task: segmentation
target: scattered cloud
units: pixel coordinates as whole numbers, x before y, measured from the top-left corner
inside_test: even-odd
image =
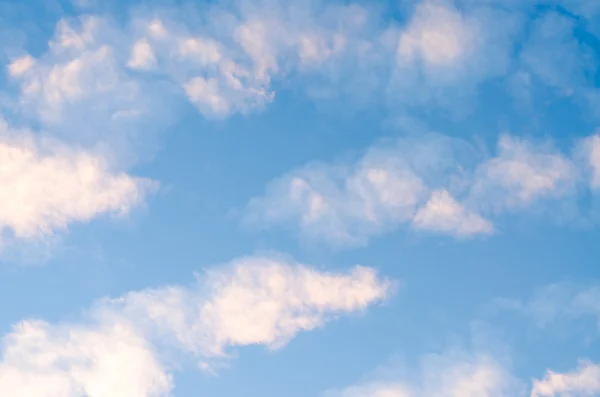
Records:
[[[476,88],[482,82],[498,78],[512,81],[515,90],[524,93],[532,88],[525,81],[558,88],[565,93],[578,89],[588,101],[594,101],[594,90],[583,89],[593,67],[593,57],[588,46],[574,39],[575,19],[557,12],[544,12],[530,30],[525,25],[525,14],[535,11],[531,2],[467,2],[463,4],[450,0],[424,0],[403,5],[405,21],[392,20],[386,7],[354,3],[307,1],[291,3],[267,1],[250,4],[244,1],[220,2],[185,9],[151,6],[134,10],[133,18],[120,25],[97,15],[60,21],[46,53],[37,58],[27,55],[14,59],[8,69],[11,76],[21,83],[21,98],[46,120],[55,120],[74,106],[98,112],[90,103],[103,104],[104,115],[133,109],[148,116],[168,103],[163,96],[184,95],[207,118],[218,118],[259,111],[273,101],[280,86],[302,89],[315,100],[353,98],[357,101],[376,100],[375,92],[386,93],[387,104],[395,110],[416,106],[459,106],[466,97],[477,95]],[[589,17],[590,11],[576,4],[563,4],[568,8]],[[171,83],[158,89],[148,82],[158,76]],[[564,50],[553,53],[546,49],[559,47]],[[516,46],[518,39],[526,39],[523,46]]]
[[[517,48],[513,38],[522,33],[521,12],[510,9],[511,2],[461,2],[426,0],[415,5],[407,21],[383,21],[376,8],[357,4],[227,2],[208,7],[206,22],[198,23],[178,13],[173,19],[137,19],[122,26],[98,15],[61,20],[45,51],[22,52],[5,65],[10,88],[17,91],[4,112],[40,131],[15,134],[4,122],[0,127],[0,234],[26,240],[52,235],[75,222],[85,222],[105,214],[128,214],[156,183],[124,172],[138,158],[138,144],[148,138],[147,130],[160,131],[170,117],[169,98],[179,95],[190,101],[206,119],[258,112],[274,100],[281,81],[302,82],[311,98],[370,97],[372,92],[386,92],[390,106],[455,106],[464,96],[475,95],[478,84],[491,78],[508,78],[526,95],[537,84],[556,89],[560,97],[580,96],[594,104],[598,94],[587,86],[595,68],[595,55],[574,34],[576,18],[549,11],[526,30],[527,41]],[[346,273],[325,273],[283,258],[248,257],[202,274],[195,286],[167,286],[128,293],[120,298],[99,301],[89,312],[90,322],[54,324],[33,320],[22,321],[4,338],[0,366],[0,390],[14,396],[154,396],[169,394],[174,384],[158,348],[164,343],[200,359],[202,367],[229,356],[236,347],[260,344],[276,350],[301,332],[316,329],[340,315],[365,309],[391,295],[395,283],[380,278],[372,268],[356,267]],[[458,157],[455,138],[401,140],[375,145],[354,163],[333,164],[315,163],[302,167],[270,183],[264,196],[250,200],[246,221],[259,225],[293,224],[305,234],[339,245],[358,244],[403,226],[460,237],[490,234],[496,230],[492,219],[505,211],[525,211],[546,200],[564,200],[584,189],[600,189],[600,139],[596,134],[579,142],[585,153],[585,170],[571,157],[547,145],[503,135],[493,156],[479,154],[466,161]],[[379,381],[331,392],[331,396],[352,397],[462,396],[487,397],[515,396],[516,383],[500,364],[484,354],[430,355],[412,376]],[[513,303],[516,308],[547,322],[562,316],[600,315],[597,288],[578,293],[549,291],[527,303]],[[566,373],[548,372],[542,380],[534,380],[532,396],[594,395],[600,392],[598,365],[583,361],[576,370]],[[561,2],[568,7],[580,7],[588,18],[594,7]]]
[[[390,296],[393,291],[394,282],[380,278],[372,268],[356,267],[345,273],[325,273],[288,260],[265,257],[248,257],[235,260],[225,266],[215,268],[200,276],[196,286],[169,286],[132,292],[119,298],[98,301],[86,316],[91,320],[80,323],[50,324],[35,320],[25,320],[18,324],[3,339],[0,367],[0,389],[5,395],[29,397],[64,396],[156,396],[168,394],[173,385],[169,369],[163,362],[160,347],[170,346],[200,358],[202,369],[210,365],[206,360],[226,357],[230,347],[261,344],[274,348],[282,347],[299,332],[312,330],[341,314],[362,310]]]

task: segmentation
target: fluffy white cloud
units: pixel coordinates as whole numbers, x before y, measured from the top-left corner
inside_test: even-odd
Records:
[[[152,48],[147,40],[142,39],[138,41],[133,45],[132,50],[131,56],[127,64],[130,68],[139,69],[148,69],[155,65],[156,61],[156,57]]]
[[[207,357],[225,355],[227,347],[262,344],[275,348],[282,346],[299,332],[317,328],[336,315],[364,309],[368,306],[387,297],[393,290],[393,283],[379,278],[372,268],[356,267],[348,274],[332,274],[320,272],[289,261],[264,257],[250,257],[237,260],[227,266],[210,271],[201,277],[196,288],[173,287],[131,293],[111,303],[129,318],[139,318],[140,324],[150,321],[149,328],[153,329],[160,335],[171,335],[185,349]]]
[[[313,7],[306,4],[298,5],[274,4],[266,9],[264,4],[249,7],[234,3],[227,6],[216,4],[209,11],[216,16],[214,22],[201,25],[185,23],[185,16],[163,21],[154,19],[140,23],[138,43],[144,43],[144,54],[152,52],[163,66],[162,72],[171,80],[181,87],[188,98],[204,116],[211,118],[221,118],[237,113],[245,114],[261,109],[275,98],[273,81],[293,74],[319,73],[318,68],[325,62],[341,56],[348,46],[347,36],[361,27],[358,15],[365,17],[368,11],[357,5],[349,6]]]
[[[4,236],[8,234],[20,239],[29,239],[51,234],[55,231],[65,229],[70,223],[88,221],[102,214],[126,214],[134,207],[142,202],[145,195],[156,184],[148,180],[133,177],[124,173],[114,172],[104,158],[93,153],[41,138],[28,132],[10,130],[5,122],[1,121],[0,128],[0,183],[3,187],[0,193],[0,231]]]
[[[341,314],[359,311],[390,296],[394,286],[392,282],[381,278],[370,268],[356,267],[346,273],[325,273],[288,260],[271,257],[247,257],[236,260],[225,266],[212,269],[200,276],[196,286],[172,286],[132,292],[118,299],[99,300],[87,315],[93,321],[80,324],[49,324],[38,321],[23,321],[4,337],[0,365],[0,394],[18,397],[60,397],[153,396],[166,395],[172,388],[171,377],[162,363],[160,347],[171,347],[204,360],[226,356],[228,347],[262,344],[274,348],[281,347],[299,332],[315,329]],[[203,361],[201,367],[211,366]]]
[[[287,80],[285,87],[296,87],[293,81],[299,81],[313,99],[337,98],[367,101],[373,92],[389,89],[393,97],[400,96],[403,101],[418,105],[429,99],[439,100],[439,87],[462,85],[473,86],[487,77],[502,74],[506,69],[510,55],[511,34],[516,31],[515,24],[504,12],[493,7],[471,7],[466,11],[460,10],[449,1],[426,1],[418,5],[403,27],[397,28],[392,21],[384,20],[376,8],[360,4],[260,2],[252,5],[237,1],[230,3],[216,3],[201,12],[214,16],[201,23],[184,15],[171,12],[163,20],[139,18],[136,39],[129,63],[144,65],[157,62],[162,66],[157,70],[176,83],[205,117],[220,118],[237,113],[245,114],[262,109],[275,98],[276,82]],[[145,61],[133,61],[143,56]]]
[[[519,29],[518,12],[510,13],[494,4],[483,2],[470,2],[466,7],[451,0],[425,0],[415,5],[412,14],[405,25],[399,29],[394,65],[389,81],[386,85],[388,89],[389,103],[402,109],[409,107],[437,105],[460,113],[468,111],[464,108],[465,100],[471,105],[470,99],[476,95],[476,88],[481,82],[491,78],[505,75],[509,69],[514,38]]]
[[[433,68],[452,65],[459,61],[475,49],[477,39],[480,34],[477,25],[471,20],[467,20],[458,10],[447,4],[437,1],[425,1],[417,6],[414,16],[400,36],[398,47],[398,62],[402,65],[416,59],[422,61],[427,68]]]
[[[472,194],[480,200],[488,203],[493,206],[510,208],[527,206],[537,199],[544,198],[561,197],[573,191],[577,177],[577,171],[575,166],[569,158],[547,147],[543,144],[537,144],[508,136],[503,136],[499,139],[497,155],[477,168],[477,178],[474,184]]]
[[[432,355],[426,356],[418,370],[410,371],[410,376],[387,376],[385,380],[369,382],[361,385],[352,386],[340,391],[332,391],[325,393],[325,397],[424,397],[428,396],[449,397],[513,397],[519,395],[519,384],[503,367],[500,363],[485,355],[458,353],[448,353],[441,355]]]
[[[17,79],[21,86],[21,103],[31,107],[46,123],[59,122],[68,115],[66,111],[70,103],[82,101],[89,97],[98,100],[104,95],[114,95],[117,84],[122,83],[118,77],[118,66],[115,61],[113,48],[100,40],[101,30],[106,27],[102,19],[94,17],[87,17],[79,20],[81,26],[78,30],[67,20],[60,21],[56,27],[55,37],[49,44],[48,52],[34,61],[29,54],[17,59],[8,67],[11,76]]]
[[[592,397],[600,394],[600,366],[588,361],[582,361],[576,369],[570,372],[564,373],[559,373],[548,370],[544,378],[540,380],[534,380],[531,393],[531,397],[564,397],[579,396],[583,397],[588,396]]]
[[[15,326],[11,332],[3,338],[2,358],[0,362],[0,394],[16,397],[109,397],[155,397],[168,395],[172,387],[171,378],[157,360],[151,348],[143,337],[126,323],[115,323],[96,327],[76,326],[55,326],[39,321],[23,321]]]
[[[468,211],[459,203],[445,190],[434,191],[426,204],[415,214],[413,222],[416,227],[422,229],[444,232],[461,236],[468,236],[483,233],[491,233],[493,230],[493,226],[490,221],[486,220],[476,213]]]

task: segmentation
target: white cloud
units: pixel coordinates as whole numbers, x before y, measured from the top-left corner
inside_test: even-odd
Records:
[[[85,394],[90,397],[121,396],[160,396],[168,394],[172,387],[171,376],[162,359],[166,348],[174,348],[181,352],[191,354],[202,360],[201,368],[211,367],[211,359],[227,357],[230,347],[260,344],[275,348],[281,347],[301,331],[308,331],[322,326],[339,315],[363,310],[393,294],[394,282],[380,278],[372,268],[356,267],[345,273],[327,273],[287,260],[271,257],[246,257],[208,271],[199,277],[198,284],[191,287],[171,286],[131,292],[118,299],[99,300],[88,313],[90,320],[84,323],[50,324],[39,321],[23,321],[4,337],[0,365],[0,394],[18,397],[78,397]],[[171,363],[174,356],[169,354]]]
[[[511,53],[515,35],[519,30],[518,13],[511,13],[495,5],[484,2],[473,2],[466,6],[459,6],[455,1],[435,0],[427,0],[417,3],[409,20],[399,31],[394,66],[391,73],[390,81],[386,82],[389,105],[404,111],[408,108],[423,106],[437,106],[460,113],[468,112],[473,106],[466,107],[465,103],[472,104],[471,100],[477,95],[476,88],[480,83],[491,78],[505,75],[509,69],[512,57]]]
[[[476,41],[479,33],[478,28],[472,21],[466,20],[459,11],[439,1],[425,1],[417,6],[415,13],[405,30],[400,35],[398,47],[398,61],[401,65],[407,62],[411,62],[415,59],[421,60],[426,68],[432,67],[451,66],[466,56],[475,49]]]
[[[59,22],[56,27],[55,37],[49,44],[48,53],[40,59],[33,61],[29,55],[21,59],[30,59],[27,73],[10,73],[21,82],[21,102],[25,105],[32,106],[39,115],[41,119],[47,122],[58,122],[66,115],[64,109],[71,102],[113,91],[118,82],[112,47],[98,42],[97,37],[100,33],[102,22],[98,17],[81,18],[81,30],[77,31],[65,20]],[[19,70],[13,62],[12,69]]]
[[[384,379],[370,382],[360,385],[352,386],[340,391],[331,391],[323,394],[327,397],[427,397],[431,396],[446,397],[514,397],[519,395],[519,383],[505,370],[501,364],[486,355],[482,355],[450,352],[442,355],[433,355],[425,356],[420,366],[403,377],[398,369],[397,376],[388,376]]]
[[[142,202],[146,193],[153,188],[154,183],[146,179],[136,178],[120,172],[113,172],[104,158],[84,150],[68,147],[63,144],[43,139],[25,131],[11,131],[3,121],[0,125],[0,184],[4,187],[0,192],[0,231],[6,236],[7,232],[19,239],[29,239],[49,235],[58,230],[66,229],[70,223],[88,221],[102,214],[126,214],[134,207]]]
[[[77,326],[55,326],[39,321],[23,321],[15,326],[11,332],[3,338],[2,358],[0,362],[0,394],[13,397],[79,397],[83,396],[96,397],[155,397],[168,395],[172,387],[171,378],[160,365],[146,340],[126,323],[117,323],[95,327]]]
[[[577,171],[572,161],[567,157],[543,144],[537,144],[505,135],[499,138],[497,155],[477,168],[477,178],[474,184],[472,193],[478,200],[486,202],[493,206],[513,208],[518,207],[524,207],[539,199],[546,198],[559,198],[573,192],[577,176]]]
[[[238,49],[223,46],[219,41],[207,36],[181,35],[177,36],[171,35],[170,44],[161,48],[169,53],[163,55],[168,63],[175,72],[170,74],[170,78],[182,86],[189,100],[198,107],[199,111],[205,116],[211,118],[215,117],[220,118],[237,113],[247,114],[253,110],[260,109],[273,100],[274,94],[270,89],[269,67],[265,64],[252,66],[253,62],[263,62],[258,59],[250,58]],[[177,56],[170,56],[172,44],[177,48]],[[253,37],[243,36],[247,41]],[[242,61],[233,59],[241,57]],[[249,41],[247,46],[255,41]],[[261,55],[257,53],[255,57]]]
[[[228,347],[262,344],[276,348],[284,345],[298,333],[320,327],[327,321],[339,314],[365,309],[370,305],[387,297],[393,290],[393,284],[379,278],[371,268],[357,267],[347,274],[322,273],[302,265],[280,259],[264,257],[240,258],[227,266],[206,273],[195,288],[173,287],[132,293],[113,303],[123,311],[127,318],[140,318],[142,323],[149,319],[152,327],[160,334],[172,335],[186,349],[205,357],[224,356]]]
[[[298,222],[303,232],[326,240],[335,244],[359,244],[365,242],[370,236],[395,228],[400,224],[410,221],[414,215],[417,205],[427,197],[428,191],[426,184],[417,173],[415,161],[418,159],[402,156],[410,150],[407,143],[399,141],[388,148],[382,146],[369,149],[363,158],[356,163],[336,166],[321,164],[317,164],[299,169],[269,184],[266,197],[251,200],[249,204],[247,222],[254,224],[270,224],[291,221]]]
[[[32,57],[26,54],[25,56],[15,59],[8,67],[9,74],[14,77],[18,77],[23,75],[29,71],[34,65],[34,61]]]
[[[468,236],[476,234],[484,234],[493,232],[493,226],[490,221],[483,218],[478,214],[468,211],[459,203],[445,190],[433,192],[428,202],[415,215],[413,222],[417,228],[443,232],[460,236]]]
[[[569,397],[578,396],[583,397],[587,396],[591,397],[600,394],[600,366],[588,361],[581,361],[577,369],[566,373],[559,373],[548,370],[545,376],[542,380],[534,380],[531,393],[531,397]]]
[[[137,69],[149,69],[155,65],[156,61],[156,57],[152,48],[148,41],[144,39],[136,41],[132,48],[131,56],[127,64],[130,68]]]

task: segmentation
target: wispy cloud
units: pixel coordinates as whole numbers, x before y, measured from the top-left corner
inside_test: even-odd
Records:
[[[34,397],[51,395],[72,396],[88,395],[93,396],[108,395],[119,397],[166,395],[173,388],[172,378],[164,361],[161,348],[172,347],[181,352],[191,354],[201,360],[201,368],[210,368],[215,358],[225,358],[232,347],[260,344],[275,348],[282,347],[299,332],[312,330],[343,314],[362,310],[389,297],[394,291],[394,282],[379,277],[372,268],[356,267],[345,273],[325,273],[292,261],[273,257],[247,257],[235,260],[225,266],[215,268],[200,276],[197,285],[189,287],[176,285],[131,292],[119,298],[98,301],[85,316],[90,321],[54,324],[36,320],[26,320],[14,326],[13,331],[4,337],[0,367],[0,389],[6,395]]]
[[[533,320],[537,326],[543,328],[555,324],[569,324],[582,319],[589,319],[600,327],[600,287],[594,284],[585,286],[568,283],[556,283],[536,289],[532,295],[523,299],[500,299],[495,304],[498,308],[515,311]]]
[[[522,385],[506,370],[502,364],[486,354],[455,351],[450,351],[442,354],[431,354],[423,357],[422,362],[411,371],[403,371],[399,369],[386,370],[388,374],[383,379],[370,381],[363,384],[355,385],[339,391],[330,391],[323,394],[327,397],[422,397],[429,396],[452,397],[458,396],[463,397],[512,397],[521,395]]]

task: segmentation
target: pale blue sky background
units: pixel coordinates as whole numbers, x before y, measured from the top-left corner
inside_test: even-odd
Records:
[[[0,214],[0,225],[8,243],[0,258],[0,330],[5,336],[22,320],[39,319],[55,324],[87,324],[86,313],[100,298],[125,296],[128,292],[170,285],[193,285],[193,274],[243,256],[279,252],[324,272],[346,272],[357,263],[377,269],[381,277],[399,281],[397,291],[381,303],[337,318],[309,332],[298,332],[284,347],[271,351],[262,345],[233,346],[234,357],[213,376],[198,370],[195,357],[178,357],[173,373],[173,396],[315,396],[376,380],[412,383],[416,376],[403,376],[401,361],[413,372],[425,354],[444,354],[453,349],[493,357],[523,386],[506,391],[454,394],[442,385],[440,396],[529,396],[533,379],[544,379],[546,368],[562,373],[576,370],[579,359],[600,360],[599,330],[600,306],[597,293],[582,306],[574,296],[598,287],[600,276],[599,190],[594,185],[594,158],[574,150],[598,128],[600,31],[600,5],[588,0],[566,1],[466,0],[462,1],[366,3],[313,1],[311,6],[281,2],[274,17],[288,26],[322,35],[335,28],[329,19],[315,17],[327,6],[354,4],[367,10],[368,26],[347,32],[349,52],[305,70],[285,43],[271,46],[281,71],[271,73],[268,89],[277,93],[271,102],[219,115],[189,100],[181,88],[187,78],[213,73],[179,66],[176,56],[155,48],[157,57],[164,56],[148,73],[126,69],[127,53],[139,35],[131,22],[161,17],[170,30],[218,37],[219,21],[201,22],[208,7],[234,12],[241,2],[213,2],[209,4],[156,3],[91,4],[85,7],[64,3],[4,1],[0,6],[0,39],[4,46],[1,116],[10,123],[95,153],[97,141],[107,145],[114,171],[156,180],[161,185],[121,218],[110,217],[110,211],[99,210],[83,221],[74,219],[46,234],[14,238],[15,222]],[[303,167],[316,161],[315,173],[328,174],[327,164],[342,164],[350,174],[368,149],[383,139],[385,148],[407,137],[428,145],[429,131],[461,141],[469,150],[440,160],[463,165],[465,187],[499,175],[474,170],[497,155],[496,142],[504,133],[531,143],[530,151],[518,160],[525,164],[550,141],[551,152],[573,165],[564,188],[557,183],[517,205],[507,204],[523,185],[499,182],[478,196],[470,189],[440,181],[463,205],[492,223],[494,229],[460,235],[459,225],[445,233],[404,219],[382,227],[342,209],[335,215],[362,236],[359,244],[333,242],[320,222],[303,226],[300,207],[287,207],[276,218],[268,219],[248,202],[262,199],[268,209],[289,199],[267,187],[286,175],[304,175]],[[142,97],[150,113],[125,125],[106,120],[120,107],[112,95],[70,99],[58,122],[47,122],[32,99],[23,99],[21,80],[10,76],[8,66],[27,53],[50,64],[58,57],[44,57],[59,19],[93,14],[111,21],[111,33],[101,28],[94,34],[112,41],[124,72],[145,87]],[[423,29],[447,28],[445,36],[458,29],[449,16],[476,30],[460,32],[456,43],[442,43],[441,51],[454,44],[468,49],[438,61],[423,52],[408,67],[397,66],[401,39],[422,6],[447,10],[423,16]],[[600,388],[586,385],[556,390],[556,396],[600,396]],[[238,18],[273,15],[274,2],[256,3]],[[357,57],[353,52],[359,41],[392,43]],[[316,190],[341,202],[346,198],[314,182]],[[9,368],[14,362],[5,358],[0,367],[0,388]],[[384,394],[340,392],[342,397],[380,397]],[[549,285],[558,283],[555,295],[542,295]],[[315,87],[321,87],[329,98],[314,98]],[[0,396],[21,396],[18,389],[4,390]],[[384,207],[381,224],[394,217]],[[536,177],[519,171],[506,178]],[[250,225],[245,220],[253,210],[258,220]],[[380,366],[390,366],[389,375],[380,375]],[[600,176],[600,143],[596,159]],[[485,205],[503,199],[492,210]],[[312,10],[296,20],[299,10]],[[233,57],[244,62],[243,50]]]

